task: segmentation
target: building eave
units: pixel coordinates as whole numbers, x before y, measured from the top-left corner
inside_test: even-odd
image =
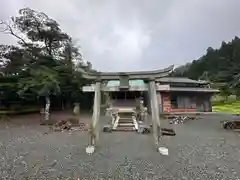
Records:
[[[202,84],[202,85],[206,84],[206,85],[210,83],[206,81],[195,80],[187,78],[181,77],[162,77],[164,78],[160,78],[156,80],[157,82],[162,83],[166,83],[173,84],[171,83],[178,84]]]
[[[218,93],[219,91],[220,90],[208,88],[186,88],[174,87],[170,87],[169,91],[178,92],[205,92],[214,93]]]

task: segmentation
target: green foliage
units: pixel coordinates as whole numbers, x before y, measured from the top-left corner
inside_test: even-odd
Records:
[[[219,49],[214,49],[210,47],[207,50],[206,54],[201,57],[197,60],[195,60],[191,63],[189,63],[176,69],[174,73],[175,76],[181,74],[190,78],[198,80],[199,79],[204,80],[211,81],[214,87],[220,89],[222,96],[227,98],[230,94],[234,93],[235,94],[239,92],[240,82],[240,39],[236,36],[233,40],[227,43],[224,41]]]
[[[213,101],[213,111],[215,112],[219,112],[236,113],[240,113],[240,101],[235,98],[236,97],[231,96],[227,99],[229,100],[222,100],[224,99],[220,100],[216,101],[217,100]]]
[[[215,95],[212,100],[213,112],[217,112],[234,113],[240,113],[240,102],[237,97],[236,95],[232,95],[228,96],[228,98],[227,99],[224,95],[224,97],[220,95]]]
[[[52,95],[56,95],[60,93],[60,85],[59,87],[60,82],[58,80],[58,74],[54,71],[45,66],[39,66],[37,70],[31,70],[29,74],[31,75],[28,77],[20,78],[19,81],[19,90],[18,92],[21,97],[24,93],[29,91],[34,93],[38,95],[39,96],[44,96],[44,97]]]
[[[237,100],[235,95],[232,95],[228,96],[227,100],[226,97],[219,95],[221,94],[216,94],[218,95],[213,96],[212,101],[212,105],[215,105],[213,106],[217,105],[230,104],[236,102]]]
[[[82,78],[81,73],[78,68],[91,71],[91,63],[87,62],[87,65],[84,65],[79,49],[70,36],[61,30],[60,25],[55,21],[42,12],[38,12],[28,8],[19,9],[19,15],[10,19],[7,23],[3,21],[0,22],[1,28],[4,33],[14,37],[18,40],[17,46],[13,45],[0,45],[0,99],[0,106],[10,108],[16,104],[29,103],[34,106],[38,106],[40,97],[50,97],[54,100],[53,104],[57,104],[62,107],[77,101],[84,105],[88,103],[85,96],[85,100],[81,91],[81,86],[90,82]]]

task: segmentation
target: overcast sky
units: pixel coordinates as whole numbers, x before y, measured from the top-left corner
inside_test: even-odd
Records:
[[[164,68],[172,64],[177,65],[183,64],[198,58],[203,55],[209,46],[216,48],[220,46],[222,40],[229,41],[236,35],[240,36],[240,0],[0,0],[0,19],[4,20],[17,13],[20,8],[28,7],[45,13],[52,18],[58,21],[62,29],[76,39],[81,48],[84,58],[92,63],[94,68],[104,71],[152,70]],[[0,34],[0,43],[12,43],[15,41],[8,36]]]

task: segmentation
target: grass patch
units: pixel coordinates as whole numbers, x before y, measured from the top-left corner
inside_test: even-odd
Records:
[[[235,113],[239,114],[240,112],[240,100],[236,100],[230,99],[230,100],[218,102],[213,103],[213,111],[216,112],[222,112]]]

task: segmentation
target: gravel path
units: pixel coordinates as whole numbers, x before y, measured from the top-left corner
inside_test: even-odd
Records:
[[[191,121],[184,124],[174,125],[177,133],[177,137],[167,137],[163,139],[162,145],[169,148],[169,156],[163,156],[156,152],[153,146],[153,140],[152,135],[142,135],[134,133],[116,132],[109,134],[101,134],[98,148],[96,153],[90,156],[85,153],[85,148],[87,144],[87,134],[84,132],[71,131],[73,132],[57,132],[46,134],[48,129],[35,123],[23,123],[23,121],[16,123],[11,123],[7,126],[3,122],[0,126],[0,179],[12,180],[39,179],[49,180],[62,179],[75,179],[104,180],[113,179],[120,180],[124,179],[129,180],[153,179],[176,180],[184,179],[215,180],[231,179],[235,180],[240,179],[240,134],[226,131],[221,128],[220,122],[224,117],[210,116],[197,121]]]

